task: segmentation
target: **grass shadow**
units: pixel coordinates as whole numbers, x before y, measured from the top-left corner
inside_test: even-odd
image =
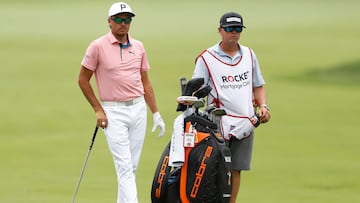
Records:
[[[344,64],[339,65],[325,69],[313,69],[296,76],[285,77],[294,81],[320,84],[331,85],[343,85],[360,86],[360,60]]]

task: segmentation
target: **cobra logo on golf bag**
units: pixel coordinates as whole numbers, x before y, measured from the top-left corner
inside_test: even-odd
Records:
[[[161,203],[170,202],[172,201],[168,201],[168,186],[169,188],[168,180],[170,173],[171,167],[168,166],[169,160],[170,141],[165,148],[158,163],[157,167],[155,171],[152,187],[151,191],[151,195],[152,203]]]
[[[159,173],[158,177],[157,182],[159,185],[156,189],[155,193],[155,197],[160,198],[163,184],[164,178],[166,174],[166,170],[168,165],[169,160],[169,156],[165,156],[162,163]]]
[[[209,146],[208,146],[204,155],[202,159],[201,164],[198,169],[192,190],[191,189],[190,197],[195,198],[196,198],[199,188],[205,172],[207,165],[205,162],[206,159],[210,157],[211,153],[212,153],[213,147]]]

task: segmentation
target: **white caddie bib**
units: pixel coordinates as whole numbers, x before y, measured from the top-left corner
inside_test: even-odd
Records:
[[[241,139],[251,134],[255,127],[252,124],[249,118],[253,116],[254,112],[252,100],[253,96],[253,71],[252,54],[250,48],[244,46],[240,46],[243,55],[237,63],[233,64],[228,64],[224,62],[215,55],[208,51],[203,52],[202,57],[208,69],[211,82],[212,90],[209,97],[210,101],[208,102],[212,103],[211,99],[216,99],[219,103],[221,108],[225,108],[227,115],[223,116],[221,120],[221,124],[225,139],[229,139],[232,135],[240,139]]]

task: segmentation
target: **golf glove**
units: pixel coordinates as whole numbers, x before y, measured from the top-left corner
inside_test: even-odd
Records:
[[[155,112],[157,113],[153,113],[153,125],[152,132],[156,132],[155,131],[158,126],[160,128],[159,137],[162,137],[165,131],[165,123],[164,123],[162,118],[159,112]]]

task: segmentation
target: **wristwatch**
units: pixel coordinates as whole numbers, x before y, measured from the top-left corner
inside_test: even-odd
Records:
[[[270,111],[270,109],[266,104],[262,104],[260,107],[260,108],[264,108],[268,111]]]

